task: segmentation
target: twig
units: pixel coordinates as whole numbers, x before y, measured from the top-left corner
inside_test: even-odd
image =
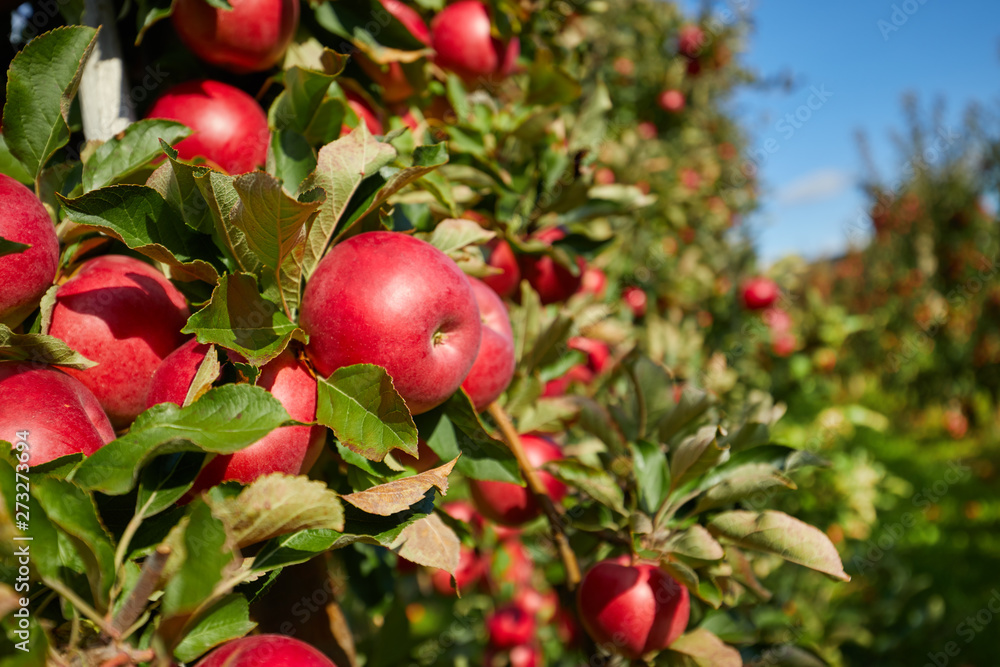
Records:
[[[581,579],[580,569],[576,557],[569,544],[561,515],[527,457],[519,436],[509,417],[500,405],[495,402],[488,407],[488,411],[498,425],[503,439],[514,455],[525,478],[528,488],[538,502],[549,521],[554,539],[557,545],[567,573],[567,584],[570,591],[574,591]]]
[[[137,620],[158,583],[171,551],[168,546],[160,545],[144,562],[139,578],[126,601],[114,618],[112,625],[118,637]]]
[[[115,630],[108,623],[96,610],[84,601],[73,591],[58,580],[46,577],[41,581],[51,589],[70,602],[71,605],[97,625],[104,632],[111,637],[116,637]]]

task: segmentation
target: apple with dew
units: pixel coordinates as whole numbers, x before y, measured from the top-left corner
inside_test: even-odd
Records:
[[[327,378],[338,368],[358,364],[373,364],[384,367],[413,415],[425,412],[444,402],[458,389],[474,365],[483,333],[475,293],[463,272],[447,255],[428,243],[398,232],[367,232],[338,243],[319,263],[303,293],[300,324],[310,337],[307,352],[319,374]]]
[[[531,255],[525,254],[517,257],[522,278],[527,280],[538,294],[543,305],[565,301],[580,289],[585,262],[582,257],[577,257],[578,274],[574,275],[570,270],[547,255]],[[567,234],[561,229],[557,227],[547,229],[534,235],[533,239],[550,245],[564,238]]]
[[[490,645],[495,648],[506,649],[525,644],[531,641],[536,631],[536,622],[534,616],[516,602],[511,602],[499,607],[486,618],[486,628],[488,632]]]
[[[82,453],[89,456],[101,447],[115,439],[114,429],[95,396],[79,381],[52,367],[27,363],[9,361],[0,363],[0,439],[15,444],[20,440],[16,433],[28,431],[28,461],[29,466],[36,466],[69,454]]]
[[[743,302],[745,307],[750,310],[762,310],[771,307],[777,300],[780,294],[780,290],[774,281],[765,277],[760,276],[749,279],[743,284],[742,296]]]
[[[658,98],[658,104],[663,110],[672,113],[678,113],[684,109],[686,105],[686,99],[684,93],[675,89],[662,91]]]
[[[613,559],[600,562],[591,568],[582,579],[577,598],[579,615],[585,628],[595,642],[602,647],[634,660],[648,653],[665,649],[683,633],[689,620],[690,606],[688,590],[654,564],[629,565],[627,559]]]
[[[221,9],[202,0],[174,0],[171,17],[175,30],[185,45],[201,59],[236,73],[256,72],[268,69],[275,65],[282,56],[290,43],[298,26],[300,10],[299,0],[230,0],[231,9]]]
[[[470,480],[471,495],[477,508],[482,515],[499,524],[511,526],[519,526],[540,515],[541,508],[530,490],[515,483],[477,480]],[[549,438],[530,434],[519,437],[530,465],[538,468],[550,461],[563,459],[564,455],[558,445]],[[564,484],[547,472],[539,470],[537,474],[553,503],[559,503],[566,495],[568,490]]]
[[[334,663],[317,649],[302,641],[285,635],[261,634],[233,640],[215,649],[195,665],[195,667],[337,667]]]
[[[461,386],[468,394],[477,412],[482,412],[507,389],[513,376],[516,363],[512,329],[506,307],[498,295],[488,285],[473,277],[469,278],[478,305],[482,322],[482,337],[479,351],[473,366]]]
[[[494,240],[486,245],[490,252],[487,262],[489,266],[500,270],[502,272],[484,277],[482,281],[497,293],[501,298],[510,298],[516,295],[521,279],[521,273],[516,255],[508,242],[504,240]]]
[[[179,121],[194,132],[175,146],[179,159],[190,160],[199,157],[205,158],[230,174],[239,174],[252,171],[265,162],[270,135],[267,119],[263,109],[252,97],[238,88],[214,80],[200,80],[182,83],[171,88],[155,102],[145,117]]]
[[[192,495],[225,481],[236,481],[247,484],[264,475],[274,473],[294,475],[307,473],[325,445],[325,427],[318,426],[281,426],[244,449],[229,455],[216,455],[202,470],[188,494]],[[257,384],[279,400],[293,420],[305,422],[316,421],[317,382],[305,365],[288,349],[263,366]],[[208,352],[209,346],[192,339],[165,358],[154,374],[147,400],[148,407],[165,402],[182,405],[197,371]]]
[[[37,306],[43,294],[52,284],[57,272],[59,259],[59,243],[51,217],[32,191],[9,176],[0,174],[0,197],[5,213],[0,219],[0,238],[31,246],[22,252],[0,256],[0,283],[4,286],[0,294],[0,322],[14,327],[21,323]]]
[[[482,78],[507,77],[513,70],[520,52],[520,41],[515,37],[505,44],[491,35],[491,20],[487,6],[478,0],[461,0],[446,7],[434,17],[431,23],[431,42],[435,52],[434,62],[441,68],[455,73],[470,83]]]
[[[166,357],[184,342],[186,338],[181,332],[190,313],[183,296],[164,275],[148,264],[128,256],[106,255],[87,260],[75,275],[58,288],[48,333],[62,340],[72,348],[98,364],[85,370],[68,369],[64,370],[91,390],[116,428],[126,427],[144,409],[154,373]]]

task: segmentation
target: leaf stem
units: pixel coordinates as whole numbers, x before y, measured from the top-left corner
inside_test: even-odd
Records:
[[[519,436],[508,415],[498,403],[494,402],[488,407],[488,411],[497,424],[503,439],[514,455],[525,478],[528,488],[542,508],[549,521],[554,539],[557,545],[567,573],[567,584],[570,591],[574,591],[581,579],[580,569],[575,554],[570,547],[563,520],[553,501],[549,496],[534,467],[529,461]]]

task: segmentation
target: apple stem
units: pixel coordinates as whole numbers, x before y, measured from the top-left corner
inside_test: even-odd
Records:
[[[84,67],[79,92],[83,128],[86,139],[107,141],[126,128],[135,120],[135,113],[123,62],[121,45],[116,29],[117,13],[112,0],[85,0],[83,16],[85,25],[100,28],[93,51]]]
[[[131,626],[138,618],[158,584],[171,551],[168,546],[160,545],[144,562],[139,578],[126,601],[112,621],[112,627],[119,635]]]
[[[565,524],[559,511],[549,496],[534,467],[529,461],[518,433],[507,414],[499,403],[493,402],[487,409],[499,428],[502,438],[514,455],[530,490],[543,510],[550,523],[553,537],[556,543],[567,573],[567,585],[570,591],[575,590],[581,579],[581,573],[575,553],[571,549],[565,530]]]

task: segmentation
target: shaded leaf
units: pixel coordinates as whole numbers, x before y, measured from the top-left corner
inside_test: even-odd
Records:
[[[610,507],[623,515],[629,514],[624,505],[624,493],[615,480],[607,471],[589,466],[577,460],[568,458],[548,462],[543,466],[546,470],[565,483],[581,490],[595,500]]]
[[[729,452],[717,443],[718,428],[714,426],[707,426],[698,430],[695,434],[684,439],[674,450],[670,465],[670,471],[673,476],[672,487],[677,488],[685,482],[696,478],[725,459]]]
[[[27,361],[64,366],[81,370],[93,367],[97,364],[69,348],[64,341],[58,338],[43,334],[16,334],[6,325],[0,324],[0,360]]]
[[[257,624],[249,619],[249,603],[242,595],[230,594],[218,601],[189,628],[185,636],[174,650],[174,657],[183,662],[190,662],[211,649],[227,641],[241,637],[249,633]]]
[[[633,473],[639,495],[639,503],[642,510],[648,514],[654,514],[667,497],[671,486],[671,473],[665,453],[660,445],[644,440],[630,444],[633,461]]]
[[[695,665],[699,667],[742,667],[743,661],[738,651],[722,642],[718,637],[704,629],[699,628],[681,636],[670,646],[669,651],[680,653],[693,659]]]
[[[665,547],[671,552],[699,560],[712,561],[723,559],[725,553],[724,549],[712,535],[702,526],[697,523],[684,530],[674,533],[667,541]]]
[[[343,496],[343,500],[368,513],[383,516],[388,516],[405,510],[414,504],[424,499],[425,494],[432,488],[437,488],[442,495],[447,495],[448,487],[448,476],[456,464],[457,458],[444,465],[419,474],[388,482],[362,491]]]
[[[234,554],[227,546],[226,533],[223,523],[212,515],[211,509],[205,503],[196,500],[192,505],[191,513],[172,530],[166,541],[172,552],[166,569],[172,574],[167,581],[161,602],[163,619],[189,614],[212,595],[215,588],[222,580],[224,572],[234,561]]]
[[[120,182],[151,162],[155,158],[162,155],[160,140],[169,144],[173,144],[189,135],[191,131],[181,123],[176,121],[160,119],[144,119],[130,124],[125,130],[122,136],[113,138],[100,145],[83,166],[82,179],[84,192]]]

